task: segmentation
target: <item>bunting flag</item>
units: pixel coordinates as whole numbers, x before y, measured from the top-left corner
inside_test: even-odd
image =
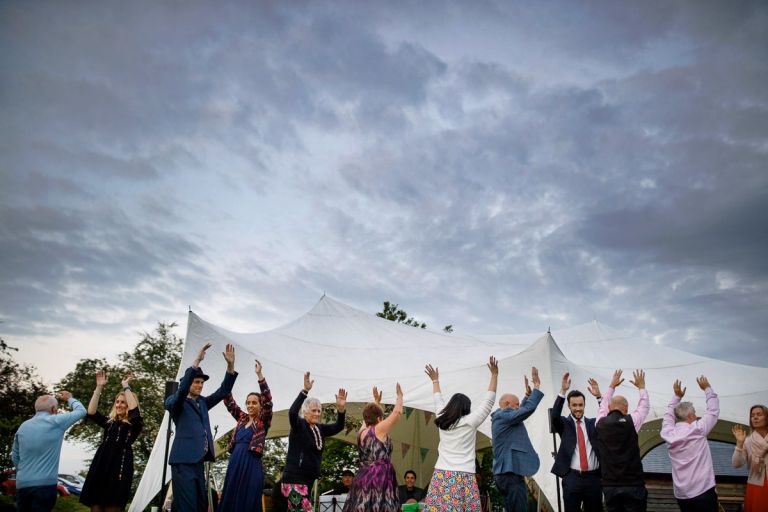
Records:
[[[433,415],[433,413],[428,411],[424,411],[425,423],[425,425],[429,423]]]
[[[405,413],[406,419],[408,419],[412,413],[414,409],[411,407],[407,407],[407,406],[403,409],[405,409]]]
[[[427,448],[420,448],[421,462],[424,463],[426,457],[429,451],[429,449]]]
[[[405,443],[401,443],[401,453],[403,458],[405,458],[411,446],[410,444]]]

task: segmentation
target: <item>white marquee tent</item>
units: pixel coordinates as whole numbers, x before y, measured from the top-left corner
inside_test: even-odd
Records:
[[[285,414],[303,384],[303,373],[310,370],[315,381],[311,394],[325,403],[333,403],[339,386],[349,391],[349,402],[369,402],[372,385],[384,390],[384,403],[394,403],[394,382],[401,382],[409,415],[394,433],[396,466],[417,468],[421,482],[426,485],[436,458],[436,441],[433,425],[428,425],[434,411],[430,381],[422,371],[427,362],[439,367],[443,392],[448,395],[459,391],[478,401],[487,388],[489,373],[485,365],[491,354],[500,360],[499,392],[523,393],[522,378],[535,365],[540,371],[544,401],[525,424],[543,463],[534,478],[552,504],[556,502],[556,482],[551,470],[552,437],[548,430],[547,410],[555,399],[563,372],[570,371],[574,388],[585,390],[588,376],[596,378],[605,390],[615,368],[623,368],[628,378],[633,368],[644,368],[652,408],[646,422],[662,417],[671,396],[671,383],[679,377],[688,388],[686,397],[703,410],[704,396],[695,383],[695,376],[707,374],[721,400],[721,419],[744,423],[750,405],[768,402],[768,368],[728,363],[669,348],[630,336],[595,322],[543,334],[476,336],[436,332],[393,323],[324,296],[309,312],[285,326],[259,333],[235,333],[209,323],[190,311],[179,378],[206,341],[214,343],[201,366],[211,377],[206,389],[209,393],[217,386],[227,367],[221,354],[226,343],[233,342],[236,348],[238,378],[233,392],[237,399],[258,388],[253,368],[254,357],[261,361],[273,395],[276,417],[270,436],[284,436],[288,432]],[[129,511],[142,511],[161,487],[167,418],[166,414],[145,471]],[[219,438],[235,425],[222,404],[211,411],[211,426],[218,425]],[[638,394],[627,379],[618,392],[627,396],[633,408]],[[587,400],[587,415],[592,416],[597,412],[595,400]],[[490,417],[479,430],[487,436],[491,435]]]

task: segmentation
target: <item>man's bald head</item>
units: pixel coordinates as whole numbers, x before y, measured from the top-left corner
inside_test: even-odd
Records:
[[[519,399],[516,395],[507,393],[502,395],[499,400],[499,405],[501,409],[506,409],[508,408],[517,409],[520,407],[520,403]]]
[[[35,406],[35,412],[48,412],[53,414],[57,411],[58,404],[57,400],[51,395],[42,395],[36,399]]]
[[[615,395],[612,399],[609,407],[609,411],[618,410],[625,416],[628,412],[628,403],[625,397],[620,395]]]

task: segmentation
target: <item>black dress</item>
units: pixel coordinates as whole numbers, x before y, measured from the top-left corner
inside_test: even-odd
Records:
[[[80,496],[80,502],[87,506],[100,505],[104,506],[115,505],[124,508],[130,497],[133,474],[133,455],[132,444],[141,432],[143,425],[143,420],[137,407],[128,411],[128,423],[117,421],[113,421],[98,412],[93,415],[88,415],[87,418],[103,428],[102,442],[98,448],[93,459]]]

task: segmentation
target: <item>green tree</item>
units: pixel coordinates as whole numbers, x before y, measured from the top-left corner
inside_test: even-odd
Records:
[[[142,338],[131,352],[120,353],[117,363],[111,364],[105,359],[83,359],[78,362],[74,370],[66,375],[59,383],[59,387],[66,389],[87,405],[95,388],[95,373],[102,369],[107,372],[108,382],[102,393],[99,410],[106,415],[111,409],[114,398],[119,391],[122,377],[130,371],[136,376],[131,385],[132,389],[138,398],[144,422],[144,429],[134,444],[134,458],[136,474],[134,485],[138,484],[142,472],[151,453],[152,447],[164,415],[164,389],[166,381],[175,379],[181,360],[183,340],[171,331],[177,324],[160,322],[152,333],[146,332],[140,333]],[[83,442],[95,449],[101,442],[102,429],[90,422],[86,421],[74,426],[67,434],[67,439]]]
[[[50,392],[37,375],[35,367],[14,361],[13,355],[18,349],[7,345],[4,340],[0,337],[0,472],[13,467],[11,455],[14,434],[23,421],[31,417],[34,413],[34,403],[37,397]]]
[[[383,301],[383,310],[376,313],[376,316],[392,321],[419,328],[425,329],[427,324],[414,319],[413,317],[409,317],[407,312],[404,310],[399,308],[399,304],[393,304],[388,301]],[[452,323],[444,327],[443,331],[450,334],[454,331]]]

